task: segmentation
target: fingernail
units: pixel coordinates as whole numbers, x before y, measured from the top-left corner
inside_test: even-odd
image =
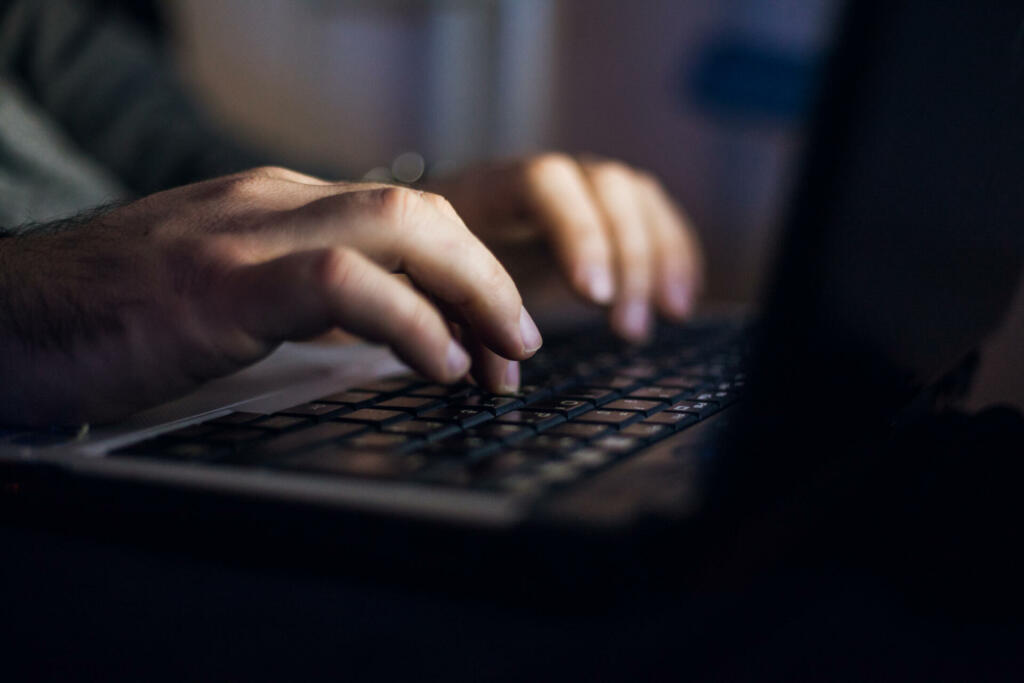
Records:
[[[539,330],[531,317],[524,307],[522,307],[519,323],[521,338],[525,353],[531,354],[539,349],[542,344],[542,339]]]
[[[588,269],[586,277],[588,292],[593,301],[600,304],[605,304],[610,302],[614,295],[614,287],[611,275],[609,269],[601,266],[595,266]]]
[[[623,327],[630,337],[637,339],[641,339],[647,336],[650,323],[649,307],[643,300],[633,300],[626,303],[623,309],[622,318]]]
[[[452,339],[449,343],[446,355],[446,368],[448,373],[448,377],[453,380],[459,378],[469,370],[470,360],[468,353],[463,349],[459,343]]]
[[[519,389],[520,379],[520,367],[518,361],[510,361],[507,366],[500,390],[504,393],[514,393]]]
[[[684,315],[690,312],[691,306],[691,302],[689,289],[683,282],[675,281],[669,284],[667,291],[667,298],[669,306],[672,312],[677,315]]]

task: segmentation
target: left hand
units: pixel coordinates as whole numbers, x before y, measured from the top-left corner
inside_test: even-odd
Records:
[[[692,312],[702,285],[702,261],[697,237],[685,216],[655,177],[617,161],[551,153],[472,168],[451,177],[429,182],[425,188],[447,198],[471,230],[501,258],[509,242],[522,241],[523,232],[511,229],[510,224],[526,222],[530,229],[526,234],[539,236],[553,250],[559,269],[572,290],[585,300],[607,308],[612,329],[626,340],[641,342],[651,334],[655,311],[672,320],[681,320]],[[489,374],[500,376],[517,371],[508,362],[481,351],[474,364],[493,365]],[[506,259],[505,265],[513,275],[525,268]],[[518,261],[536,259],[537,253],[519,251]],[[526,297],[531,283],[519,282]]]
[[[651,334],[654,310],[675,321],[691,314],[702,283],[702,264],[699,245],[689,222],[655,177],[616,161],[573,157],[552,153],[470,169],[452,177],[428,183],[428,189],[447,198],[468,226],[493,250],[509,239],[509,223],[527,221],[548,242],[570,287],[580,296],[597,305],[608,306],[611,326],[621,336],[632,341],[641,341]]]

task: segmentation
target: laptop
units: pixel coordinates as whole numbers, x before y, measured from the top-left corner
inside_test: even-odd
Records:
[[[263,362],[121,423],[73,433],[4,431],[0,444],[7,499],[44,501],[25,509],[87,516],[106,509],[121,527],[162,544],[172,528],[188,535],[210,532],[213,543],[236,544],[245,533],[253,545],[275,550],[316,528],[320,558],[325,541],[343,564],[365,552],[384,556],[398,575],[422,572],[431,562],[472,574],[485,547],[524,566],[567,567],[575,577],[594,573],[579,538],[643,565],[622,543],[656,537],[651,559],[687,529],[697,538],[712,520],[757,514],[812,489],[823,475],[855,470],[897,421],[932,402],[942,382],[1000,321],[1016,288],[1024,247],[1024,65],[1019,46],[1024,10],[1017,2],[938,3],[922,0],[850,3],[837,24],[833,51],[819,73],[819,96],[781,233],[773,276],[757,313],[749,319],[710,318],[677,327],[663,325],[651,345],[630,348],[596,328],[548,339],[544,349],[523,367],[524,386],[516,395],[490,395],[469,384],[442,386],[416,377],[380,347],[286,344]],[[136,531],[156,509],[166,524]]]

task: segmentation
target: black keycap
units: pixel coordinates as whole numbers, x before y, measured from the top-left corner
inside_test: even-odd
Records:
[[[493,419],[493,415],[488,411],[471,408],[450,408],[446,407],[428,411],[420,415],[421,418],[434,421],[439,421],[456,424],[464,428],[468,428],[489,420]]]
[[[690,413],[702,418],[712,414],[718,410],[718,404],[707,401],[684,400],[671,405],[667,410],[675,412]]]
[[[332,403],[338,403],[348,405],[355,407],[363,407],[371,404],[380,399],[380,394],[373,392],[351,391],[345,391],[329,395],[319,399],[319,402]]]
[[[641,422],[635,423],[624,428],[618,433],[622,436],[631,437],[647,441],[653,441],[664,437],[674,432],[673,427],[662,424]]]
[[[330,403],[310,402],[311,403],[302,404],[279,411],[278,414],[319,419],[325,419],[341,413],[350,409],[342,405]]]
[[[568,391],[566,395],[555,397],[557,398],[578,399],[588,401],[599,407],[606,403],[619,398],[620,394],[618,391],[612,389],[597,387],[578,387]]]
[[[436,398],[417,396],[398,396],[382,401],[374,405],[374,408],[395,409],[419,413],[441,406],[442,402]]]
[[[289,455],[330,441],[334,441],[366,431],[367,427],[354,423],[327,422],[317,424],[309,428],[282,434],[268,441],[261,442],[253,454],[258,457],[277,457]]]
[[[516,397],[481,394],[482,395],[469,396],[464,399],[452,402],[459,407],[472,408],[486,410],[496,415],[500,415],[522,406],[524,402]]]
[[[635,411],[650,415],[665,408],[666,404],[655,401],[635,399],[619,399],[605,405],[604,408],[608,410],[625,411]]]
[[[429,384],[414,388],[409,393],[410,395],[435,397],[453,399],[472,395],[480,393],[479,389],[471,385],[462,384],[452,385]]]
[[[611,428],[606,424],[574,422],[574,421],[556,426],[545,432],[547,434],[572,437],[580,439],[587,440],[600,436],[608,432]]]
[[[572,418],[594,408],[593,404],[580,399],[550,399],[531,404],[528,408],[532,410],[555,412],[564,415],[568,418]]]
[[[502,395],[520,399],[527,404],[541,400],[553,394],[551,387],[535,384],[523,384],[516,393],[508,394],[500,394]]]
[[[656,386],[650,387],[642,387],[632,391],[628,394],[627,398],[654,400],[666,402],[671,402],[681,397],[684,392],[679,388]]]
[[[494,421],[503,423],[532,425],[536,430],[541,430],[549,428],[560,423],[565,422],[566,418],[562,415],[549,411],[514,410],[499,417]]]
[[[663,411],[648,417],[643,421],[646,424],[660,424],[672,427],[676,431],[686,427],[698,421],[698,416],[688,413],[667,411]]]
[[[530,426],[518,424],[507,424],[497,423],[492,421],[470,429],[466,430],[466,435],[478,437],[485,439],[498,440],[507,443],[514,442],[528,437],[536,433]]]
[[[397,422],[410,419],[412,416],[408,413],[402,411],[392,410],[386,410],[375,408],[361,408],[349,413],[338,416],[337,420],[345,422],[355,422],[380,426],[384,426]]]
[[[459,432],[460,428],[453,424],[434,421],[416,420],[414,419],[389,425],[384,428],[384,432],[406,434],[419,436],[433,440],[450,436]]]
[[[594,423],[605,424],[610,426],[621,427],[641,420],[645,416],[640,412],[611,410],[603,408],[585,413],[576,419],[577,422],[584,423]]]

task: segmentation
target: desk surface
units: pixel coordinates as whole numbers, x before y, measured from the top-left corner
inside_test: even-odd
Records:
[[[129,678],[136,680],[171,679],[275,680],[321,678],[352,680],[577,680],[748,679],[869,679],[884,671],[887,678],[974,679],[989,672],[993,681],[1023,662],[1018,646],[1024,636],[1021,626],[966,624],[918,614],[907,606],[895,585],[866,574],[811,567],[780,569],[739,590],[700,595],[682,591],[671,599],[601,610],[584,616],[554,613],[300,573],[232,565],[219,560],[136,548],[72,536],[0,526],[4,614],[1,635],[6,669],[54,680]]]

